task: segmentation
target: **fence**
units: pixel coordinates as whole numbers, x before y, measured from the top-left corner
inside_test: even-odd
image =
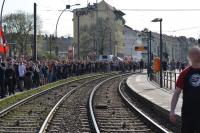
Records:
[[[170,89],[171,90],[176,88],[176,81],[179,75],[180,74],[174,71],[164,71],[163,74],[163,87],[167,89]],[[160,83],[160,77],[159,73],[153,73],[151,79],[158,84]]]

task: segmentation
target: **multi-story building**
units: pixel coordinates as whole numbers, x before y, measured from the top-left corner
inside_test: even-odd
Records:
[[[140,31],[134,30],[130,27],[126,25],[124,27],[124,38],[125,42],[124,53],[123,51],[124,55],[124,56],[131,57],[135,60],[139,60],[143,58],[144,58],[143,54],[147,52],[145,51],[137,51],[136,52],[135,47],[141,46],[145,46],[148,44],[144,42]]]
[[[80,54],[81,58],[93,56],[99,57],[97,56],[102,54],[106,55],[110,55],[123,56],[124,38],[123,32],[124,28],[125,21],[123,17],[125,14],[121,11],[111,6],[103,0],[100,3],[91,5],[89,4],[87,7],[73,10],[74,14],[73,20],[74,24],[74,39],[75,53],[75,57],[77,57],[78,41],[78,32],[79,30],[80,44],[79,42],[80,50]]]
[[[178,61],[182,61],[186,62],[187,60],[187,53],[189,48],[195,45],[197,45],[198,41],[193,38],[187,38],[183,36],[177,37],[173,36],[169,36],[164,34],[163,37],[163,59],[167,61],[173,60]],[[132,56],[134,60],[135,59],[147,59],[147,51],[140,52],[136,51],[135,52],[135,47],[138,46],[142,45],[147,47],[149,44],[149,43],[148,35],[144,36],[144,35],[145,34],[140,31],[134,30],[130,27],[129,26],[125,26],[124,29],[124,36],[125,40],[124,55],[127,56]],[[155,56],[159,56],[160,54],[160,34],[158,33],[154,33],[153,31],[151,41],[151,53]]]

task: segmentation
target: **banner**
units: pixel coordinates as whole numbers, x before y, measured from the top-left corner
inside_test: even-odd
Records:
[[[8,47],[7,43],[6,39],[4,35],[2,26],[0,26],[0,53],[6,54],[9,50],[9,45]]]

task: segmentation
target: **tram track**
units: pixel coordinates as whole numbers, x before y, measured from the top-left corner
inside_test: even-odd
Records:
[[[0,115],[0,133],[46,133],[61,133],[74,132],[95,133],[106,132],[106,133],[113,132],[128,132],[135,133],[133,132],[160,133],[164,133],[169,132],[153,120],[142,112],[141,110],[134,106],[134,102],[130,100],[130,95],[126,94],[125,89],[123,82],[125,78],[130,74],[127,74],[116,75],[114,74],[109,74],[93,77],[91,77],[65,84],[59,87],[41,95],[39,95],[10,110],[5,113]]]
[[[127,76],[123,75],[125,76],[115,77],[111,78],[104,81],[97,85],[93,91],[90,96],[90,113],[95,131],[97,133],[104,132],[108,133],[109,132],[128,132],[135,133],[133,132],[154,133],[165,133],[169,132],[167,131],[159,125],[152,120],[152,119],[145,115],[137,108],[136,109],[128,99],[127,101],[127,97],[122,94],[121,89],[121,83],[124,79]]]
[[[166,129],[165,132],[173,133],[177,133],[181,132],[181,126],[180,124],[181,122],[178,118],[177,120],[177,124],[174,124],[170,122],[168,114],[170,114],[167,112],[166,114],[165,110],[163,111],[164,110],[160,107],[151,102],[143,97],[139,94],[135,92],[127,86],[125,79],[124,81],[120,83],[120,89],[119,91],[121,94],[122,99],[126,102],[129,107],[137,110],[148,119],[151,119],[152,122],[159,127],[163,129]]]
[[[70,91],[84,83],[95,78],[102,77],[102,75],[97,75],[99,76],[92,75],[94,76],[89,76],[85,78],[80,79],[58,86],[47,91],[42,92],[30,97],[29,97],[13,106],[9,108],[2,111],[1,110],[0,117],[0,133],[17,133],[15,132],[22,133],[35,133],[39,132],[40,129],[47,116],[51,110],[60,99],[66,94]]]
[[[104,80],[110,76],[107,77],[97,78],[87,82],[81,85],[67,93],[54,107],[49,114],[42,126],[39,132],[40,133],[57,133],[76,132],[95,132],[92,128],[91,122],[89,117],[88,116],[88,107],[87,102],[88,104],[88,98],[94,86],[103,80]]]

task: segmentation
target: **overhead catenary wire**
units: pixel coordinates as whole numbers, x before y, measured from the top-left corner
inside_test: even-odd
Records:
[[[168,8],[170,9],[120,9],[118,10],[127,11],[153,11],[157,12],[158,11],[171,12],[175,11],[176,13],[176,11],[180,12],[191,11],[200,11],[200,9],[196,8],[198,9],[191,9],[193,8],[189,9],[177,9],[179,8],[175,9],[172,9]]]
[[[197,27],[191,27],[179,29],[166,31],[164,32],[174,32],[183,31],[196,29],[200,29],[200,26],[195,26]]]
[[[126,11],[130,11],[145,12],[147,11],[152,12],[150,11],[155,12],[185,12],[190,11],[188,12],[200,11],[200,9],[119,9],[117,10]],[[39,10],[42,11],[62,11],[58,9],[48,9],[46,10]],[[108,11],[106,10],[97,10],[100,11]]]

